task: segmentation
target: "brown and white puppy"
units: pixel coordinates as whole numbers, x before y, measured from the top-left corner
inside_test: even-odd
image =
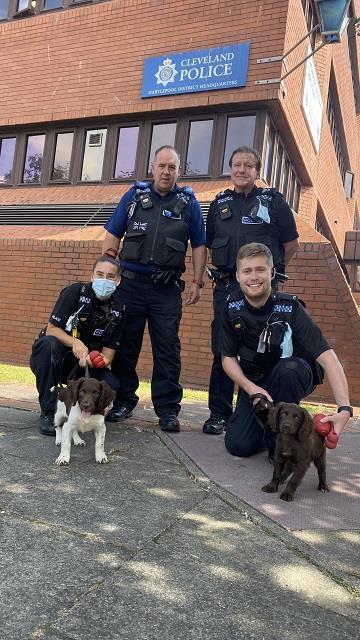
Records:
[[[104,417],[108,406],[112,403],[116,394],[105,381],[99,381],[93,378],[82,378],[70,381],[66,387],[58,390],[57,406],[54,418],[56,434],[56,445],[61,446],[61,453],[55,461],[57,465],[68,465],[70,460],[71,438],[76,446],[85,446],[85,442],[80,437],[78,431],[82,433],[93,430],[95,434],[95,458],[97,463],[104,463],[108,461],[104,449],[106,429]]]
[[[303,478],[312,460],[317,468],[319,480],[318,490],[325,492],[329,491],[326,481],[326,450],[322,439],[315,431],[312,418],[306,410],[295,404],[289,403],[279,403],[277,406],[269,409],[268,422],[270,429],[278,434],[276,442],[274,472],[270,483],[262,487],[263,492],[276,492],[280,483],[285,480],[291,474],[290,479],[279,497],[285,501],[292,501],[296,490]]]

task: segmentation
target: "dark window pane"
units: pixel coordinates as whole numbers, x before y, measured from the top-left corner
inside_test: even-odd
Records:
[[[26,153],[23,177],[23,183],[40,183],[43,154],[45,139],[45,134],[28,136],[27,141]]]
[[[122,128],[119,130],[117,154],[114,178],[118,179],[125,178],[130,178],[134,176],[135,164],[138,139],[139,131],[139,127],[129,127],[127,128]]]
[[[176,129],[176,123],[167,123],[163,124],[153,125],[152,130],[152,134],[150,151],[148,167],[148,172],[150,172],[152,162],[155,151],[160,147],[164,145],[169,145],[174,146]]]
[[[88,130],[86,133],[86,138],[82,170],[81,181],[100,181],[102,176],[102,172],[104,156],[107,131],[106,129],[97,129],[95,130]]]
[[[5,19],[8,17],[8,6],[9,0],[0,0],[0,20]]]
[[[5,184],[11,182],[12,170],[14,157],[16,138],[4,138],[0,140],[0,184]]]
[[[284,165],[280,191],[284,196],[285,199],[287,195],[288,182],[289,178],[289,171],[290,165],[289,160],[285,159]]]
[[[273,186],[277,189],[281,188],[280,187],[280,180],[282,167],[283,153],[283,149],[282,144],[278,143],[276,155],[275,160],[275,165],[273,181]]]
[[[72,151],[73,137],[74,136],[73,132],[69,132],[65,133],[58,133],[56,139],[56,148],[53,167],[51,177],[52,180],[69,180],[70,176],[70,164]]]
[[[203,175],[208,173],[210,151],[213,126],[213,120],[209,120],[205,121],[195,121],[191,122],[190,127],[188,147],[185,172],[186,175]]]
[[[46,10],[54,9],[55,8],[62,7],[63,5],[63,1],[61,0],[45,0],[43,9],[44,8]]]
[[[228,117],[226,140],[223,167],[223,175],[230,175],[229,160],[233,150],[241,146],[248,146],[252,147],[254,143],[254,137],[256,116],[242,116],[238,117]]]
[[[17,6],[17,11],[21,11],[28,8],[29,6],[29,0],[19,0]]]
[[[265,147],[264,162],[263,171],[263,175],[267,183],[270,184],[273,161],[274,149],[275,133],[273,128],[269,126],[268,134]]]

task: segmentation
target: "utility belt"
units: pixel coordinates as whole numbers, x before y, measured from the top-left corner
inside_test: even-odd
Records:
[[[134,281],[145,283],[151,283],[157,285],[164,286],[168,286],[174,284],[182,291],[184,290],[185,286],[185,282],[181,278],[181,271],[168,270],[164,269],[158,269],[154,272],[150,274],[140,273],[135,272],[125,268],[121,270],[121,276]]]
[[[213,268],[206,267],[207,274],[210,280],[212,280],[214,286],[219,282],[224,282],[225,284],[229,284],[236,281],[236,272],[234,271],[232,272],[222,271],[212,267]]]

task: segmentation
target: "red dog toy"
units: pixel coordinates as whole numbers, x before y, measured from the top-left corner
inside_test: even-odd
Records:
[[[321,423],[321,419],[325,417],[325,414],[317,414],[313,417],[314,427],[315,425],[315,430],[320,436],[325,438],[325,446],[330,449],[336,448],[339,438],[339,437],[335,431],[331,422]]]
[[[94,350],[89,353],[90,360],[92,364],[95,368],[101,368],[105,367],[105,361],[102,355],[99,351]]]

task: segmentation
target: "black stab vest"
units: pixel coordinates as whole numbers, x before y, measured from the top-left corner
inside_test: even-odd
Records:
[[[212,258],[212,264],[221,271],[234,271],[236,267],[236,256],[240,247],[251,242],[257,242],[266,245],[272,252],[275,267],[283,272],[284,255],[282,245],[280,241],[279,232],[274,220],[275,194],[281,196],[275,189],[264,189],[259,193],[255,193],[252,197],[243,199],[235,196],[233,190],[226,190],[216,195],[217,207],[214,217],[214,239],[211,246]],[[263,202],[268,208],[270,223],[264,222],[253,213],[258,203],[256,196],[265,196]]]

